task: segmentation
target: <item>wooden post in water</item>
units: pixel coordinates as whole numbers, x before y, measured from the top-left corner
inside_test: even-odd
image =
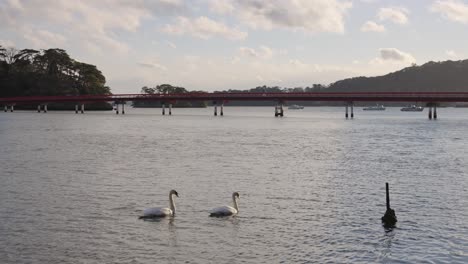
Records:
[[[389,189],[389,185],[390,184],[386,183],[386,210],[392,209],[390,207],[390,200]]]
[[[385,227],[394,227],[397,221],[397,218],[395,212],[390,206],[389,183],[386,183],[386,211],[384,215],[381,219]]]

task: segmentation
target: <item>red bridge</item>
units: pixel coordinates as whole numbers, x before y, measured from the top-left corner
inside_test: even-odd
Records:
[[[345,102],[362,101],[399,102],[468,102],[468,93],[452,92],[379,92],[372,93],[366,92],[335,93],[315,92],[313,93],[193,93],[171,94],[125,94],[103,95],[58,96],[36,96],[0,98],[0,104],[4,105],[21,104],[42,104],[60,102],[73,102],[77,103],[107,101],[159,101],[163,102],[178,101],[262,101],[341,101]]]
[[[351,106],[351,117],[353,117],[353,102],[359,101],[382,102],[424,102],[429,106],[432,116],[432,107],[436,107],[437,102],[468,102],[468,93],[454,92],[355,92],[343,93],[316,92],[312,93],[192,93],[170,94],[125,94],[103,95],[59,96],[37,96],[0,98],[0,105],[4,105],[6,111],[9,106],[13,111],[13,106],[21,104],[38,104],[38,109],[40,112],[40,105],[44,106],[44,111],[47,111],[47,103],[67,102],[76,104],[76,112],[78,112],[78,104],[81,104],[81,111],[84,112],[84,103],[95,102],[113,102],[117,104],[117,114],[119,104],[123,104],[127,101],[158,101],[163,103],[163,115],[165,104],[169,104],[169,114],[171,114],[171,107],[174,102],[179,101],[213,101],[215,108],[215,115],[217,115],[216,109],[218,102],[221,107],[221,116],[223,113],[223,103],[229,101],[275,101],[279,103],[275,110],[275,116],[283,116],[282,104],[286,101],[343,101],[346,105],[346,117],[348,114],[348,106]]]

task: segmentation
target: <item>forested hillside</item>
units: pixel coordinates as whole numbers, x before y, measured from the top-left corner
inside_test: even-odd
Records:
[[[429,62],[420,66],[412,66],[383,76],[373,77],[359,77],[341,80],[331,84],[325,91],[332,92],[338,92],[342,91],[353,92],[468,92],[468,60],[457,61]]]

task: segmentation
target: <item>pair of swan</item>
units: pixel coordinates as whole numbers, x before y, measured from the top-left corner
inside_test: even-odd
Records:
[[[141,219],[156,218],[161,217],[174,216],[176,209],[175,204],[173,199],[173,195],[179,197],[178,192],[172,189],[169,193],[169,200],[170,208],[148,208],[143,211],[143,216],[138,217]],[[233,207],[227,205],[215,208],[210,211],[210,216],[220,217],[223,216],[228,216],[237,214],[239,210],[238,207],[237,199],[239,199],[239,193],[235,191],[232,195],[233,203]]]

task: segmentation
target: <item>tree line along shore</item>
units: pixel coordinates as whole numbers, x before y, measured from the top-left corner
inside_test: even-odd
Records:
[[[12,47],[4,47],[0,45],[0,97],[35,96],[68,95],[94,95],[111,94],[111,88],[106,85],[106,79],[102,72],[94,65],[80,62],[70,57],[65,50],[56,48],[43,50],[25,49],[19,50]],[[230,89],[216,92],[238,93],[242,92],[261,93],[342,92],[468,92],[468,60],[457,61],[429,62],[419,66],[414,64],[404,69],[381,76],[373,77],[357,77],[340,80],[328,85],[319,84],[303,87],[258,86],[254,88],[239,90]],[[140,92],[144,94],[165,93],[197,93],[205,91],[190,91],[185,88],[168,84],[161,84],[153,87],[143,86]],[[261,101],[257,102],[247,101],[227,102],[227,105],[238,106],[272,106],[277,102]],[[176,102],[173,107],[205,107],[213,102]],[[49,110],[74,110],[74,104],[62,103],[49,104]],[[108,103],[94,103],[87,105],[87,109],[102,110],[112,110],[112,105]],[[133,107],[161,107],[161,102],[147,102],[139,101],[133,103]],[[335,102],[305,102],[294,102],[309,106],[342,105]],[[38,106],[21,106],[25,108],[35,108]],[[390,105],[401,105],[401,103],[391,103]]]

